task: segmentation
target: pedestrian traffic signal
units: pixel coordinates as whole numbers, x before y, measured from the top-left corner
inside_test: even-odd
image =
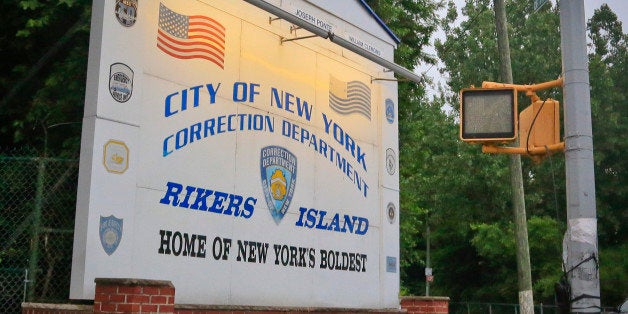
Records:
[[[506,88],[476,88],[462,89],[460,93],[460,139],[466,142],[485,143],[504,143],[514,141],[517,137],[518,124],[517,121],[517,89],[508,87]]]
[[[482,144],[482,152],[486,153],[527,155],[536,162],[540,162],[546,157],[555,152],[564,151],[565,143],[560,141],[560,117],[559,102],[552,99],[542,100],[536,95],[536,91],[554,87],[562,86],[563,80],[560,78],[556,80],[533,85],[520,85],[489,82],[484,81],[481,88],[469,88],[460,90],[460,137],[463,141]],[[531,100],[532,104],[518,114],[517,92],[524,92]],[[499,145],[505,143],[514,142],[520,136],[518,146]]]

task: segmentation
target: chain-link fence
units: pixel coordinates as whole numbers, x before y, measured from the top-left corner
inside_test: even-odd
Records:
[[[78,160],[37,157],[35,152],[0,152],[0,309],[5,313],[21,313],[20,303],[24,301],[35,302],[68,301],[69,292],[78,166]]]
[[[491,303],[469,302],[450,302],[449,307],[449,313],[454,314],[517,314],[521,313],[519,304],[503,303]],[[562,309],[556,305],[540,304],[536,304],[534,307],[534,313],[539,314],[560,314],[570,312]],[[618,313],[614,308],[604,307],[599,313],[607,314]]]
[[[495,303],[462,302],[450,302],[449,308],[449,312],[453,314],[516,314],[521,313],[519,304]],[[544,305],[538,304],[534,306],[534,313],[549,314],[558,314],[562,313],[556,305]]]
[[[67,302],[69,294],[78,169],[78,160],[70,159],[35,157],[38,152],[32,151],[8,152],[0,150],[0,313],[21,313],[21,302]],[[469,314],[473,313],[506,314],[518,314],[520,310],[518,304],[460,302],[450,302],[449,308],[451,313]],[[562,313],[555,305],[535,305],[535,313],[556,314]],[[611,313],[613,309],[605,309],[604,313]]]

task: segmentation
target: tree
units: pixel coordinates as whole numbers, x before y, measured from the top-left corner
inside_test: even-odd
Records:
[[[424,166],[417,157],[425,155],[416,144],[427,131],[422,127],[428,124],[423,122],[422,115],[428,111],[424,108],[425,94],[425,86],[407,82],[399,82],[399,133],[400,191],[400,233],[401,258],[400,262],[401,270],[402,292],[409,294],[417,294],[423,282],[423,270],[425,266],[425,248],[422,236],[425,229],[426,210],[418,199],[420,195],[415,188],[423,178],[417,175],[419,171],[415,168]],[[435,14],[436,10],[442,6],[442,1],[428,0],[411,1],[405,0],[370,0],[366,1],[400,39],[401,42],[395,53],[395,61],[399,64],[411,69],[420,62],[435,63],[434,59],[425,53],[425,48],[429,43],[430,36],[436,29],[438,21]]]
[[[628,222],[625,206],[628,202],[628,164],[622,152],[628,151],[628,143],[621,137],[628,129],[628,80],[625,74],[628,70],[628,36],[622,31],[622,24],[608,6],[605,4],[595,11],[588,24],[591,51],[589,55],[594,152],[599,239],[600,269],[602,300],[611,304],[619,304],[623,299],[628,288],[628,279],[625,271],[628,267],[628,252],[626,248],[628,233],[625,227]]]
[[[474,289],[467,284],[477,278],[478,256],[470,245],[471,231],[468,222],[489,215],[501,216],[504,210],[510,212],[509,200],[506,196],[508,189],[500,185],[500,180],[507,172],[504,167],[506,159],[501,158],[495,159],[479,153],[473,148],[461,144],[457,139],[456,117],[445,113],[442,109],[446,102],[444,97],[428,100],[421,86],[399,83],[400,182],[401,186],[400,201],[402,290],[410,294],[421,294],[424,287],[425,250],[424,239],[425,222],[428,218],[433,231],[432,244],[435,276],[436,280],[432,287],[434,293],[451,296],[453,291],[458,296]],[[396,34],[410,34],[409,38],[401,36],[402,43],[396,53],[396,60],[409,68],[419,60],[432,61],[421,57],[421,41],[417,42],[417,38],[425,39],[402,29],[413,23],[401,23],[401,32],[396,21],[405,21],[409,19],[387,17],[387,12],[402,12],[406,3],[401,1],[402,6],[397,6],[397,1],[378,1],[373,7]],[[442,282],[460,284],[453,288]],[[408,58],[415,63],[403,64]],[[486,197],[485,191],[491,191],[491,197]],[[487,167],[473,167],[477,164],[483,164]],[[397,11],[386,8],[401,7]],[[421,24],[427,17],[418,20]]]
[[[424,287],[425,247],[424,230],[428,222],[432,232],[432,260],[436,280],[431,287],[433,294],[450,296],[454,301],[466,300],[516,303],[516,283],[509,279],[515,271],[511,233],[511,208],[508,182],[507,157],[481,154],[479,147],[461,143],[457,138],[457,91],[472,84],[479,86],[483,80],[499,81],[497,52],[491,0],[468,0],[462,11],[467,20],[455,28],[455,7],[450,2],[448,14],[442,24],[448,36],[435,46],[450,78],[447,87],[439,97],[427,99],[424,85],[399,82],[401,276],[403,292],[420,295]],[[5,0],[0,3],[6,21],[0,35],[1,42],[0,103],[0,146],[31,145],[50,154],[77,155],[79,143],[88,45],[90,0],[26,0],[17,2]],[[628,142],[620,138],[628,128],[626,98],[628,89],[626,37],[617,18],[608,7],[601,6],[589,23],[591,43],[590,66],[597,188],[603,302],[615,305],[625,296],[627,277],[626,217],[627,164],[622,155]],[[524,158],[526,204],[530,217],[529,226],[534,288],[540,302],[553,303],[552,286],[561,273],[560,238],[564,229],[565,215],[564,166],[563,157],[558,154],[538,165]],[[532,1],[511,1],[506,4],[510,26],[514,81],[523,84],[553,80],[561,73],[558,13],[556,7],[546,6],[532,14]],[[410,69],[420,62],[432,63],[436,61],[424,52],[439,22],[435,13],[443,4],[440,0],[366,0],[401,40],[394,61]],[[539,95],[561,100],[561,90],[553,89]],[[521,109],[530,102],[523,96],[520,100]],[[454,111],[447,113],[442,108],[448,104]]]
[[[476,254],[476,278],[464,288],[457,282],[447,282],[448,287],[461,290],[453,295],[471,300],[498,301],[516,303],[517,282],[512,274],[517,273],[514,252],[514,235],[512,231],[512,217],[509,201],[508,180],[504,163],[496,164],[495,160],[503,160],[504,156],[486,156],[487,160],[493,160],[493,164],[475,164],[493,174],[494,187],[481,184],[488,179],[473,174],[466,180],[485,189],[479,195],[490,195],[489,208],[494,208],[491,214],[483,214],[472,206],[463,208],[474,213],[469,215],[470,219],[459,224],[467,229],[466,241],[471,245],[470,250]],[[462,13],[468,18],[458,27],[448,27],[446,41],[436,43],[437,53],[446,66],[443,71],[450,74],[448,85],[452,92],[445,91],[444,96],[452,106],[458,102],[457,90],[471,85],[480,86],[483,81],[501,81],[498,69],[499,65],[494,18],[490,0],[467,1]],[[514,83],[526,84],[552,80],[560,75],[560,40],[558,30],[558,15],[556,9],[547,7],[536,14],[530,14],[532,3],[527,1],[508,1],[507,5]],[[531,221],[539,222],[546,221],[558,211],[551,196],[555,194],[550,183],[562,176],[552,176],[553,164],[535,165],[524,158],[524,182],[526,194],[526,205]],[[560,254],[541,258],[534,255],[536,251],[543,251],[543,247],[531,250],[535,294],[543,296],[538,301],[551,300],[553,284],[547,284],[560,276]],[[542,232],[529,223],[530,245],[535,245],[535,233]],[[450,26],[457,17],[452,5],[445,23]],[[519,97],[520,109],[531,103],[526,97]],[[559,91],[540,93],[543,98],[547,94],[557,98]],[[545,243],[539,245],[549,245],[555,248],[560,247],[559,243]],[[496,259],[498,250],[503,253]],[[479,148],[475,147],[475,152],[479,154]]]
[[[24,1],[2,1],[0,9],[5,13],[7,21],[1,32],[2,48],[0,56],[3,60],[0,78],[0,92],[3,96],[0,105],[0,119],[7,122],[0,127],[0,146],[36,146],[43,155],[48,148],[56,154],[77,155],[80,136],[88,46],[91,1],[83,0],[64,0],[52,1],[26,0]]]
[[[619,157],[627,144],[619,136],[626,127],[625,95],[626,91],[626,38],[610,9],[602,7],[589,22],[593,51],[590,56],[591,67],[593,127],[595,146],[598,210],[599,218],[602,289],[602,297],[608,304],[615,304],[626,287],[618,281],[627,282],[624,274],[620,280],[613,279],[621,268],[626,269],[625,258],[616,259],[605,269],[603,256],[625,257],[625,231],[619,227],[626,224],[625,210],[619,204],[626,204],[625,162]],[[558,154],[538,165],[524,159],[526,203],[530,217],[529,228],[535,294],[543,297],[539,301],[546,303],[553,301],[551,287],[560,275],[562,259],[557,252],[561,242],[555,230],[562,234],[565,222],[564,159]],[[456,17],[452,5],[446,21],[447,39],[436,43],[437,53],[446,66],[443,71],[451,75],[448,84],[450,91],[445,90],[443,96],[452,107],[458,100],[457,91],[472,84],[478,86],[484,81],[499,81],[497,69],[498,63],[494,29],[489,0],[468,0],[462,11],[467,19],[458,27],[450,27]],[[559,25],[557,7],[546,6],[534,14],[531,1],[508,1],[507,8],[515,84],[529,84],[553,80],[561,73]],[[507,300],[513,304],[517,297],[507,292],[516,290],[506,279],[509,273],[514,273],[514,263],[509,263],[497,252],[509,250],[510,215],[488,215],[482,218],[473,207],[461,202],[452,206],[476,213],[467,215],[466,222],[472,227],[462,239],[470,239],[471,248],[476,260],[484,269],[477,274],[475,282],[463,287],[454,279],[443,284],[453,291],[449,296],[488,301]],[[561,99],[561,90],[555,89],[539,93],[542,98]],[[481,168],[490,167],[495,174],[495,181],[500,179],[498,169],[482,164]],[[529,104],[529,100],[520,97],[520,110]],[[504,205],[494,201],[493,206],[504,214]],[[466,179],[476,184],[476,177]],[[464,228],[464,222],[458,222],[459,227]],[[499,278],[492,282],[490,276]],[[491,192],[500,190],[489,187]],[[490,159],[500,159],[498,155]]]
[[[471,242],[478,253],[485,261],[486,265],[493,273],[495,280],[491,287],[481,287],[482,290],[488,290],[486,294],[488,297],[495,289],[503,294],[510,294],[512,286],[517,284],[516,278],[512,276],[512,269],[515,258],[515,249],[514,226],[513,222],[496,222],[491,224],[483,223],[472,224],[471,228],[474,232]],[[560,244],[562,240],[562,234],[559,222],[550,217],[533,216],[528,222],[530,234],[536,235],[530,238],[530,252],[534,259],[532,270],[533,277],[537,279],[534,286],[536,296],[542,299],[551,299],[554,294],[554,284],[560,279],[561,273],[555,268],[555,257],[561,255],[562,248]]]

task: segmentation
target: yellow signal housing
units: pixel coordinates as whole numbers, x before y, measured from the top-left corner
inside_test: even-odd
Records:
[[[466,142],[482,143],[482,152],[486,153],[527,155],[537,162],[554,152],[564,151],[564,142],[560,142],[559,102],[551,99],[541,101],[535,92],[539,90],[562,86],[563,82],[562,77],[555,80],[533,85],[522,85],[491,82],[483,82],[482,89],[463,89],[460,93],[461,101],[460,118],[461,122],[460,129],[460,138]],[[501,137],[499,132],[483,132],[487,130],[491,131],[496,124],[505,130],[504,125],[503,113],[508,112],[509,105],[504,101],[505,97],[483,97],[489,95],[479,90],[498,90],[513,89],[513,125],[519,133],[513,132]],[[516,92],[523,92],[532,100],[532,104],[520,113],[517,113]],[[513,141],[519,137],[519,147],[505,146],[499,146],[499,144]],[[491,108],[495,109],[483,110],[473,110],[479,108]],[[490,106],[478,106],[481,104]],[[471,113],[471,117],[465,116]],[[491,120],[495,120],[495,125]]]
[[[533,150],[537,148],[549,147],[554,145],[560,143],[559,101],[548,99],[544,101],[538,100],[534,102],[519,114],[520,140],[519,139],[520,147],[529,150]]]

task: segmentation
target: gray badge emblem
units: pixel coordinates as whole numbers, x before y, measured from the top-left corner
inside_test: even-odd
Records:
[[[394,150],[390,148],[389,147],[386,151],[386,169],[389,175],[394,175],[396,171],[396,156]]]
[[[396,273],[397,271],[397,259],[396,257],[388,256],[386,258],[386,271],[392,273]]]
[[[295,189],[297,173],[297,160],[296,156],[286,149],[278,146],[268,146],[261,149],[260,164],[262,186],[267,204],[274,220],[278,224],[286,213],[290,204]]]
[[[387,217],[389,221],[391,224],[395,222],[396,216],[396,210],[395,206],[391,201],[387,206]]]
[[[107,217],[100,216],[99,234],[101,243],[104,250],[108,255],[112,255],[117,248],[120,242],[122,237],[123,227],[123,219],[116,218],[116,217],[112,215]]]
[[[132,69],[125,64],[121,63],[115,63],[110,66],[109,84],[109,88],[111,96],[118,102],[123,103],[127,101],[131,98],[133,89],[133,73]]]
[[[137,17],[138,0],[116,0],[115,9],[115,14],[118,21],[122,26],[126,27],[130,27],[134,25],[136,21]]]

